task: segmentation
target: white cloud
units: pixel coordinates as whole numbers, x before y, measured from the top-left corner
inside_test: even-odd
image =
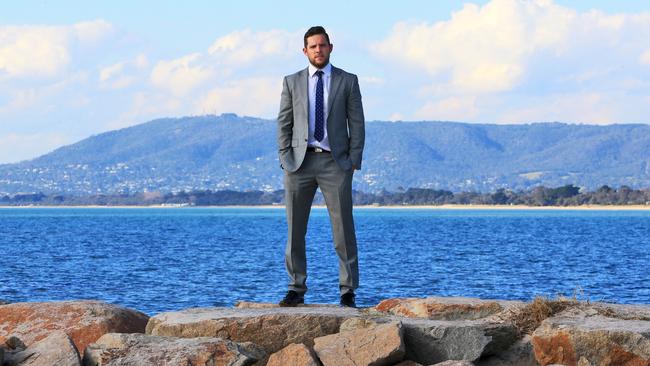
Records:
[[[201,53],[194,53],[180,58],[168,61],[159,61],[154,68],[151,74],[151,82],[155,85],[164,89],[176,95],[181,96],[186,94],[212,77],[215,72],[207,62],[203,62]]]
[[[221,62],[231,65],[240,65],[244,63],[257,62],[264,62],[265,58],[291,57],[301,52],[302,46],[301,37],[300,33],[276,29],[262,32],[254,32],[250,30],[236,31],[219,38],[209,47],[208,53]]]
[[[555,5],[549,1],[493,0],[483,7],[473,4],[466,4],[463,9],[453,14],[451,20],[428,24],[399,23],[395,25],[389,37],[374,46],[374,50],[383,57],[396,59],[424,70],[432,76],[440,77],[456,90],[464,92],[496,92],[509,90],[521,83],[526,73],[526,61],[537,52],[549,50],[556,53],[564,52],[571,21],[577,16],[572,10]]]
[[[534,77],[544,68],[565,73],[583,73],[582,67],[599,60],[590,59],[595,54],[603,55],[606,59],[626,56],[622,51],[629,47],[638,48],[644,46],[641,35],[650,36],[650,23],[645,15],[609,15],[596,10],[581,14],[547,0],[493,0],[483,6],[468,3],[449,20],[431,24],[397,23],[390,36],[374,45],[373,50],[382,57],[393,59],[424,70],[439,83],[447,84],[453,91],[463,93],[488,93],[510,91],[527,82],[528,77]]]
[[[240,93],[242,85],[249,85],[255,81],[261,84],[261,91],[276,90],[276,87],[268,88],[269,75],[276,75],[278,65],[284,66],[288,58],[301,56],[302,36],[297,32],[274,29],[273,30],[256,32],[249,30],[236,31],[216,39],[206,52],[197,52],[174,59],[159,61],[152,70],[150,78],[151,84],[158,88],[157,92],[166,92],[182,99],[182,103],[194,105],[199,114],[204,110],[213,111],[217,108],[249,115],[253,115],[258,111],[263,111],[267,116],[269,109],[266,101],[261,104],[249,103],[250,99],[256,100],[279,99],[279,91],[271,96],[263,96],[258,89]],[[282,83],[279,76],[273,80],[273,85]],[[223,104],[221,100],[229,100],[229,104]],[[242,101],[235,100],[237,95]],[[248,105],[247,110],[241,108]],[[220,86],[210,89],[213,85]]]
[[[108,89],[122,89],[132,85],[138,79],[140,74],[142,74],[142,70],[148,67],[148,61],[146,55],[140,54],[131,60],[119,62],[115,64],[100,69],[99,74],[100,87]]]
[[[57,74],[69,63],[70,59],[67,34],[63,29],[54,27],[39,27],[18,26],[14,27],[0,27],[0,76],[4,74],[10,77],[41,76],[52,76]]]
[[[71,48],[76,44],[94,43],[114,31],[112,25],[104,20],[78,23],[70,26],[0,26],[0,77],[19,78],[49,77],[56,76],[66,69],[71,61]]]
[[[63,79],[44,84],[28,85],[20,87],[13,87],[2,91],[5,97],[8,102],[4,105],[0,105],[0,114],[13,113],[29,110],[31,112],[38,111],[46,113],[50,112],[54,107],[62,107],[74,105],[79,105],[79,100],[64,97],[63,103],[56,105],[52,100],[60,97],[68,91],[84,83],[87,79],[87,74],[81,71],[70,75]],[[36,110],[33,106],[39,106]]]
[[[233,81],[225,85],[217,87],[211,90],[203,97],[199,101],[195,109],[195,113],[200,114],[231,112],[243,115],[258,116],[270,118],[276,117],[278,112],[280,95],[282,88],[282,82],[281,78],[250,78],[248,79]]]
[[[625,99],[642,102],[636,95],[650,95],[649,77],[650,53],[646,43],[650,36],[650,12],[631,14],[608,14],[598,10],[579,12],[547,0],[493,0],[483,5],[467,4],[448,20],[431,23],[400,22],[395,25],[387,37],[371,45],[369,50],[381,58],[407,67],[388,66],[387,86],[397,85],[401,90],[410,91],[415,100],[404,100],[412,106],[409,118],[420,118],[490,121],[512,118],[512,122],[554,120],[602,123],[624,122],[637,115],[629,110],[646,110],[641,106],[625,108]],[[575,108],[570,108],[571,103],[583,103]]]
[[[126,63],[127,62],[121,62],[104,68],[100,70],[100,74],[99,76],[101,81],[103,82],[115,77],[120,74],[121,74],[123,70]]]

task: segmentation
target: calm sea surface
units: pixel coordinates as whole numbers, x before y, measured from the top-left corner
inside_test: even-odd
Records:
[[[11,302],[74,299],[99,299],[153,313],[196,306],[231,305],[237,300],[277,302],[285,293],[287,280],[283,260],[286,226],[283,209],[245,208],[78,208],[30,208],[26,209],[0,209],[0,299]],[[361,282],[357,302],[363,306],[373,305],[384,298],[405,296],[420,297],[430,295],[529,300],[538,295],[572,295],[577,290],[580,298],[595,301],[650,304],[650,211],[433,210],[415,209],[355,209],[355,218],[359,247]],[[308,232],[308,302],[338,303],[337,259],[332,244],[328,217],[325,209],[313,209]]]

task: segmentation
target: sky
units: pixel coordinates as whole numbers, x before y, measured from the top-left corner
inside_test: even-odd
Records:
[[[650,123],[650,1],[491,0],[370,2],[329,0],[321,8],[296,1],[140,1],[23,0],[4,3],[0,15],[0,164],[30,159],[95,134],[143,123],[156,118],[228,113],[272,119],[277,116],[283,77],[307,66],[302,50],[302,35],[312,24],[326,27],[334,47],[330,63],[359,76],[366,120],[405,121],[438,120],[478,123],[516,124],[549,121],[587,124]]]

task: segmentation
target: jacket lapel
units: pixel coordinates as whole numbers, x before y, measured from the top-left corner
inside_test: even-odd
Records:
[[[300,73],[299,81],[297,86],[298,90],[297,91],[297,95],[301,95],[304,96],[304,101],[302,105],[304,116],[309,116],[309,95],[308,91],[309,79],[309,75],[308,68],[306,68]]]
[[[333,104],[334,99],[341,83],[341,70],[333,66],[332,67],[330,85],[330,89],[327,103],[328,109],[328,122],[332,114],[333,113],[329,113]]]

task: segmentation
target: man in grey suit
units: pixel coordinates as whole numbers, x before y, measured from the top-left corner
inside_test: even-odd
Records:
[[[285,263],[290,279],[288,292],[280,302],[280,306],[294,306],[304,303],[304,295],[307,290],[306,281],[307,277],[305,239],[307,224],[315,192],[319,186],[324,196],[330,218],[335,248],[339,259],[339,269],[340,305],[352,307],[356,306],[354,290],[358,287],[359,277],[356,238],[352,210],[352,179],[354,170],[360,169],[365,136],[363,107],[357,77],[331,65],[328,60],[333,47],[324,28],[317,26],[309,29],[304,36],[303,52],[309,61],[308,67],[284,78],[278,121],[278,142],[280,162],[284,172],[284,180],[288,236],[285,254]]]

